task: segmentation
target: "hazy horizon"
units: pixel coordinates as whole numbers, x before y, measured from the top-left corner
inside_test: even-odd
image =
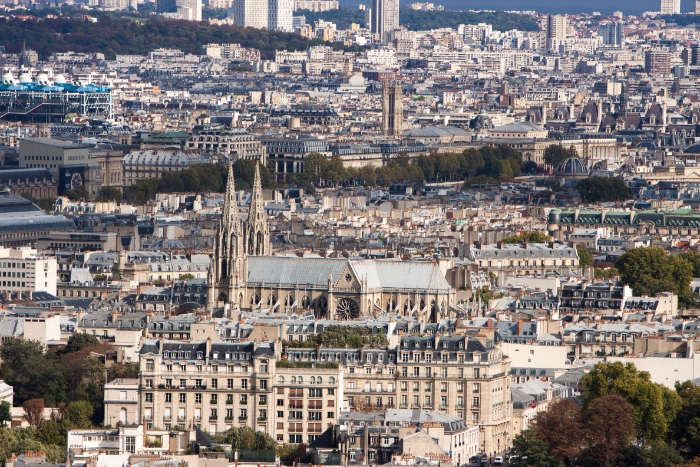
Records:
[[[601,0],[593,0],[589,2],[553,2],[549,0],[475,0],[468,1],[459,0],[401,0],[401,6],[405,8],[409,3],[430,1],[437,5],[442,5],[449,10],[487,9],[492,10],[532,10],[544,13],[566,13],[570,14],[600,12],[607,15],[611,14],[615,11],[621,11],[625,14],[638,15],[646,11],[658,11],[661,3],[657,0],[619,0],[612,2]],[[681,0],[681,12],[694,12],[694,1]],[[369,6],[372,1],[340,0],[340,5],[348,7],[363,3]]]

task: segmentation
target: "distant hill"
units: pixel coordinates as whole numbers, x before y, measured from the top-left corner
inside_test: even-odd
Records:
[[[505,31],[513,29],[528,31],[535,31],[539,29],[537,22],[531,16],[502,12],[468,12],[446,11],[422,11],[407,9],[402,9],[399,16],[400,24],[411,30],[423,30],[443,28],[447,27],[456,28],[460,24],[473,24],[481,22],[492,24],[495,30]],[[310,24],[319,19],[335,22],[339,29],[348,29],[351,23],[356,23],[365,26],[364,11],[350,8],[340,8],[342,9],[319,12],[311,12],[307,10],[295,11],[295,15],[306,15],[306,23]]]
[[[159,48],[176,48],[188,53],[199,53],[201,46],[208,43],[239,43],[245,47],[259,48],[262,59],[273,59],[275,50],[287,49],[291,51],[304,50],[311,45],[330,44],[317,40],[308,40],[296,34],[234,26],[217,26],[202,22],[163,19],[158,17],[142,21],[101,16],[96,23],[75,19],[64,18],[23,21],[19,19],[0,20],[0,45],[5,45],[8,53],[16,53],[20,51],[25,40],[27,47],[37,51],[42,58],[56,52],[104,52],[106,59],[113,59],[116,54],[137,54],[144,55],[150,51]],[[336,48],[350,50],[339,44],[331,44]]]

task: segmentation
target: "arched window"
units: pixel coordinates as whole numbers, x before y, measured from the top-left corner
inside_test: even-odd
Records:
[[[280,383],[284,383],[284,379],[285,380],[283,376],[279,376],[278,378],[278,382]]]
[[[292,376],[291,378],[291,382],[294,383],[296,383],[297,379],[296,376]]]
[[[317,383],[320,384],[322,384],[323,380],[322,382],[322,377],[319,376],[317,379]]]
[[[303,378],[304,377],[300,376],[298,378],[298,383],[301,384],[303,383]]]
[[[310,379],[310,381],[313,385],[314,383],[315,385],[316,379],[313,375]]]
[[[336,380],[334,379],[336,378],[331,376],[329,379],[329,383],[333,384],[333,382],[334,384]]]

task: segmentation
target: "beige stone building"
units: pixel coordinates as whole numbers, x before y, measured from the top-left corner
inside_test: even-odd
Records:
[[[510,362],[502,357],[500,350],[494,344],[493,329],[488,329],[474,337],[452,336],[402,337],[397,349],[337,349],[333,348],[305,349],[288,349],[287,354],[290,361],[342,362],[344,373],[343,405],[349,410],[369,411],[387,408],[433,410],[463,418],[467,423],[480,425],[480,446],[484,452],[500,452],[510,445],[512,438],[512,406],[510,402],[509,381]]]

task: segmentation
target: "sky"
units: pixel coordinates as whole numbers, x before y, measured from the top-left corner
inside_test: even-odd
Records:
[[[640,14],[646,11],[658,11],[660,4],[659,0],[591,0],[587,1],[553,0],[401,0],[401,5],[405,6],[416,1],[431,1],[435,4],[443,5],[447,10],[489,9],[494,10],[533,10],[544,13],[590,13],[597,11],[607,15],[615,11],[621,11],[625,14]],[[693,11],[695,2],[691,0],[681,0],[681,12]],[[359,3],[372,4],[369,0],[361,2],[354,0],[340,0],[340,5],[348,7],[355,6]]]

